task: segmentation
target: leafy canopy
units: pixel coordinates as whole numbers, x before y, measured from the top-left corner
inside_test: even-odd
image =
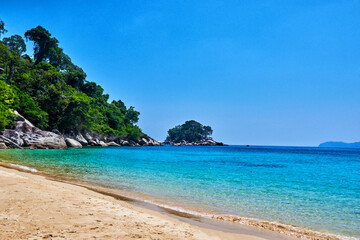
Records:
[[[45,28],[39,26],[25,32],[25,38],[34,42],[34,59],[26,55],[22,55],[26,49],[26,45],[20,35],[14,35],[0,42],[0,65],[4,70],[0,72],[0,130],[13,124],[13,110],[17,110],[21,114],[42,129],[50,130],[57,129],[62,133],[75,132],[91,132],[106,136],[123,137],[135,140],[145,135],[136,124],[139,119],[139,112],[132,107],[127,108],[121,100],[115,100],[110,103],[108,102],[109,96],[100,85],[86,80],[86,74],[83,69],[74,64],[58,45],[59,41],[50,34]]]
[[[194,120],[189,120],[191,121],[186,121],[184,124],[180,125],[168,130],[168,135],[166,140],[178,143],[182,141],[193,142],[197,142],[203,139],[212,134],[213,131],[210,126],[204,126],[200,123]]]
[[[19,56],[23,54],[26,50],[26,45],[24,40],[20,35],[16,35],[16,34],[8,38],[4,38],[3,40],[4,44],[8,46],[11,51],[15,54]]]

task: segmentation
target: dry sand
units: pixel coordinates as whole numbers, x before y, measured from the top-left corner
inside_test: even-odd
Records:
[[[0,166],[0,239],[125,239],[202,239],[206,240],[217,239],[233,239],[256,240],[263,239],[255,236],[229,233],[197,227],[151,210],[141,208],[130,204],[75,185],[50,180],[41,176],[6,168]]]

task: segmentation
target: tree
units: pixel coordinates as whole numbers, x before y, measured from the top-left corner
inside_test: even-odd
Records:
[[[7,32],[8,32],[5,28],[5,24],[0,18],[0,41],[1,39],[1,35]]]
[[[0,80],[0,130],[2,130],[9,125],[14,122],[14,116],[12,108],[14,101],[15,96],[13,91],[5,82]]]
[[[24,39],[19,35],[12,35],[12,36],[8,38],[4,38],[3,40],[5,45],[7,45],[9,48],[15,55],[20,56],[26,51],[26,45]]]
[[[30,40],[34,42],[34,51],[35,65],[41,62],[42,61],[46,60],[50,57],[50,53],[52,48],[57,48],[58,46],[58,40],[54,37],[52,38],[50,33],[44,28],[40,26],[35,27],[37,28],[33,28],[25,32],[25,36],[27,40]]]
[[[125,117],[126,115],[126,121],[129,122],[133,124],[137,123],[139,119],[140,112],[136,111],[132,105],[131,107],[127,109],[126,113]]]
[[[21,91],[16,87],[12,87],[15,94],[14,109],[16,110],[23,116],[31,122],[36,126],[42,129],[44,129],[48,127],[48,115],[45,111],[41,110],[39,106],[37,106],[33,99],[27,94]]]
[[[206,137],[210,135],[212,135],[213,131],[211,127],[209,126],[205,126],[203,127],[204,131],[204,134]]]
[[[83,70],[83,69],[75,65],[72,65],[65,74],[66,78],[66,83],[68,84],[77,90],[79,90],[83,87],[85,79],[86,79],[86,74]]]
[[[99,85],[98,85],[94,82],[87,82],[81,87],[81,91],[85,93],[87,95],[94,98],[98,98],[102,96],[104,89]]]
[[[139,118],[139,112],[132,107],[127,108],[121,100],[109,102],[109,94],[104,94],[104,90],[98,83],[86,81],[86,73],[79,67],[71,62],[71,60],[58,45],[58,40],[52,36],[45,28],[39,26],[29,30],[25,34],[26,39],[34,42],[34,59],[24,54],[26,47],[24,40],[17,34],[0,41],[0,65],[5,70],[0,72],[0,129],[11,126],[14,121],[13,110],[17,110],[39,128],[48,130],[57,129],[62,133],[79,132],[91,132],[100,136],[123,137],[133,140],[145,135],[139,127],[135,125]]]
[[[182,141],[192,142],[196,142],[201,140],[212,134],[212,130],[210,126],[204,126],[200,123],[196,121],[192,120],[188,121],[187,120],[184,124],[180,125],[168,130],[168,134],[167,139],[168,141],[172,141],[178,143]]]

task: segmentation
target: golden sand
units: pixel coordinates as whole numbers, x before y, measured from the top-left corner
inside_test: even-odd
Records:
[[[197,227],[151,210],[141,208],[120,200],[90,190],[83,187],[47,179],[43,176],[36,175],[7,168],[0,167],[0,239],[129,239],[233,239],[256,240],[263,239],[258,237],[249,235],[229,233]]]

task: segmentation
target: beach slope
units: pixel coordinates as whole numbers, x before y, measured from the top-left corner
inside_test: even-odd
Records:
[[[78,186],[51,180],[41,176],[6,168],[0,166],[0,239],[129,239],[235,239],[254,240],[262,238],[254,236],[228,233],[197,227],[151,210],[141,208],[99,193]]]

